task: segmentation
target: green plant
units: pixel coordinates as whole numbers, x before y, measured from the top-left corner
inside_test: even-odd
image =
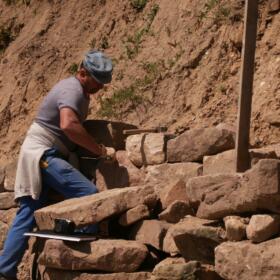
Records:
[[[89,46],[91,49],[95,49],[96,45],[96,39],[94,38],[90,41]]]
[[[225,6],[222,2],[222,0],[207,0],[203,8],[200,12],[198,16],[198,23],[201,23],[203,19],[208,18],[213,19],[214,23],[217,24],[226,19],[229,18],[230,14],[231,14],[231,10],[229,6]]]
[[[138,11],[142,11],[145,7],[147,3],[148,0],[130,0],[130,2],[133,8],[137,10]]]
[[[13,35],[12,34],[11,28],[0,27],[0,52],[4,51],[8,46],[14,39]]]
[[[110,98],[100,99],[100,108],[98,112],[98,116],[99,115],[102,117],[116,117],[120,115],[125,112],[129,111],[136,108],[137,105],[141,103],[143,99],[140,95],[136,93],[134,86],[130,86],[116,91],[113,94]]]
[[[75,75],[77,72],[79,67],[77,63],[72,63],[68,69],[68,72],[73,75]]]
[[[106,49],[109,48],[109,44],[108,39],[106,36],[103,36],[101,40],[100,46],[102,49]]]
[[[150,24],[152,23],[155,17],[159,10],[159,6],[158,4],[154,4],[149,14],[148,13],[148,17]]]

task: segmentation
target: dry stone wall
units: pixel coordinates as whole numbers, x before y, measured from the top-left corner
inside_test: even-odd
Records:
[[[42,280],[62,279],[71,280],[113,280],[117,279],[134,280],[183,280],[187,279],[216,280],[248,280],[253,279],[272,280],[280,278],[279,254],[276,248],[280,238],[280,160],[276,145],[267,149],[255,149],[250,152],[252,160],[252,168],[245,172],[237,174],[232,170],[234,140],[235,136],[231,129],[213,127],[188,132],[176,137],[159,133],[133,135],[126,139],[126,150],[117,150],[117,163],[99,162],[97,166],[88,165],[85,173],[93,181],[101,182],[100,192],[92,196],[62,201],[36,211],[35,216],[39,229],[52,229],[56,218],[69,218],[79,227],[100,223],[100,230],[97,241],[74,243],[48,239],[39,251],[39,256],[34,263]],[[8,210],[0,210],[1,223],[0,244],[4,241],[15,207]],[[11,192],[4,189],[4,184],[0,182],[3,197]],[[123,176],[118,176],[120,170],[126,173],[126,182]],[[188,143],[191,135],[195,135],[195,139]],[[107,163],[111,172],[105,172]]]

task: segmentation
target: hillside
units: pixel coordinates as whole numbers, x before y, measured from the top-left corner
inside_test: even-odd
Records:
[[[13,0],[0,0],[0,138],[0,163],[12,161],[17,155],[27,129],[35,116],[39,103],[49,90],[57,81],[74,73],[83,54],[90,48],[102,49],[113,58],[115,66],[113,82],[92,101],[90,118],[103,118],[126,121],[141,127],[150,127],[158,125],[167,125],[170,131],[180,133],[190,128],[205,127],[223,122],[235,125],[237,110],[239,71],[241,54],[244,1],[238,0],[223,1],[219,0],[151,0],[147,1],[125,0],[66,0],[19,1]],[[280,14],[278,9],[274,11],[267,1],[260,1],[260,6],[252,119],[251,142],[252,146],[261,146],[279,142],[280,106]]]

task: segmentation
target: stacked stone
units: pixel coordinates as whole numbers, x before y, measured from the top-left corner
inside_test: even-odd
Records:
[[[4,240],[5,240],[9,229],[14,218],[17,210],[17,205],[14,200],[14,185],[16,166],[16,161],[8,164],[2,168],[0,168],[0,252],[3,248]]]
[[[90,242],[72,243],[55,240],[47,240],[37,260],[41,279],[46,280],[56,279],[77,280],[113,280],[117,279],[132,280],[171,280],[196,279],[207,280],[226,279],[230,280],[239,279],[279,279],[279,251],[277,246],[280,241],[280,220],[278,215],[280,211],[280,162],[279,145],[264,149],[256,149],[250,150],[252,168],[241,175],[234,172],[234,131],[224,126],[189,130],[176,137],[166,133],[146,133],[129,136],[125,145],[115,139],[117,134],[111,124],[110,145],[117,149],[117,162],[99,162],[97,172],[92,172],[97,163],[86,161],[82,165],[87,176],[91,175],[96,182],[100,192],[92,196],[68,200],[38,210],[35,215],[39,229],[53,229],[55,218],[67,218],[73,221],[77,227],[99,223],[103,236],[96,241]]]

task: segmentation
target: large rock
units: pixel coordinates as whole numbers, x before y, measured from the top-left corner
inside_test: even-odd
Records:
[[[208,128],[193,129],[185,132],[176,138],[168,141],[167,146],[167,162],[183,162],[202,161],[203,157],[207,155],[211,155],[216,154],[220,152],[234,148],[234,133],[228,130],[224,129],[218,129],[214,127]]]
[[[249,224],[246,229],[247,237],[249,239],[256,243],[262,242],[265,241],[279,233],[280,229],[280,216],[278,215],[253,215],[250,220]]]
[[[123,226],[128,226],[136,222],[145,218],[147,218],[151,215],[150,214],[149,208],[145,205],[142,204],[137,206],[136,207],[129,210],[125,213],[119,218],[119,224]]]
[[[182,256],[187,260],[196,260],[201,261],[204,263],[210,263],[210,264],[214,262],[214,250],[216,246],[223,242],[225,237],[225,233],[222,227],[218,222],[196,218],[197,217],[188,216],[182,220],[178,223],[173,226],[172,234],[177,247]]]
[[[215,251],[215,269],[219,275],[225,279],[236,280],[254,280],[258,279],[265,280],[278,280],[280,273],[280,252],[279,248],[280,244],[280,238],[275,239],[258,244],[253,244],[249,241],[233,242],[225,242],[218,246]]]
[[[193,207],[197,209],[204,198],[206,193],[210,192],[209,191],[217,189],[217,187],[225,185],[230,183],[231,184],[238,184],[240,180],[240,175],[234,174],[218,174],[210,176],[212,175],[201,176],[194,178],[192,178],[187,182],[186,187],[186,192],[190,202]]]
[[[143,184],[144,182],[145,175],[144,171],[139,169],[132,164],[127,155],[127,151],[116,151],[116,161],[103,161],[99,163],[96,172],[96,184],[99,191],[102,191],[114,188],[126,187],[131,186],[138,186]]]
[[[175,259],[167,258],[155,266],[155,267],[152,273],[151,280],[185,280],[183,279],[190,280],[194,279],[205,280],[219,280],[221,279],[214,270],[213,267],[202,265],[196,261],[185,262],[182,258]]]
[[[41,209],[35,212],[35,217],[37,224],[40,229],[53,229],[54,225],[54,218],[67,218],[73,221],[78,227],[99,222],[115,214],[119,214],[140,204],[150,205],[156,203],[156,197],[153,188],[149,187],[128,187],[130,188],[113,189],[89,196],[67,200]]]
[[[150,166],[145,167],[146,176],[145,180],[145,184],[155,186],[155,190],[158,194],[163,190],[163,194],[165,191],[162,189],[168,188],[174,186],[178,181],[182,181],[185,183],[191,178],[202,175],[202,165],[197,163],[176,163],[172,164],[168,163],[158,165]]]
[[[236,164],[235,162],[236,154],[235,150],[230,150],[219,154],[211,156],[205,156],[203,159],[203,175],[209,175],[217,173],[236,173]],[[255,165],[260,159],[270,158],[273,159],[277,159],[277,156],[274,150],[274,149],[263,148],[261,149],[251,149],[249,152],[251,162],[251,166]]]
[[[17,165],[17,161],[14,161],[10,163],[5,167],[5,174],[4,185],[4,189],[7,191],[14,191],[15,178],[16,174]]]
[[[162,133],[150,133],[146,135],[144,143],[144,149],[145,161],[147,165],[151,165],[160,164],[164,163],[166,158],[166,147],[167,137]]]
[[[4,210],[0,210],[0,221],[1,221],[9,226],[11,226],[12,223],[15,217],[18,210],[18,208],[10,208],[12,209]]]
[[[243,174],[239,181],[233,180],[217,184],[208,188],[206,185],[203,191],[200,190],[202,200],[197,211],[196,215],[201,218],[214,219],[222,218],[226,216],[247,212],[255,212],[259,209],[268,210],[275,213],[280,213],[280,182],[279,178],[280,166],[280,161],[272,159],[265,159],[259,161],[254,167]]]
[[[121,272],[119,273],[95,274],[71,271],[60,270],[56,269],[48,268],[41,266],[40,269],[41,280],[54,280],[58,279],[67,280],[148,280],[150,277],[151,273],[149,272],[137,272],[129,273]]]
[[[166,187],[162,189],[159,193],[159,197],[162,205],[163,210],[164,209],[166,208],[175,201],[178,200],[184,201],[189,204],[189,199],[186,192],[186,185],[184,181],[182,180],[178,180],[180,181],[175,181],[170,183],[166,185]]]
[[[3,222],[1,220],[0,222],[0,250],[4,249],[3,248],[4,242],[6,238],[9,228],[9,226]]]
[[[190,206],[188,202],[180,200],[175,200],[177,201],[172,202],[164,211],[159,214],[159,219],[171,223],[176,223],[178,222],[187,215],[193,215],[194,213],[193,209]]]
[[[1,210],[8,209],[12,208],[17,206],[17,204],[14,200],[14,192],[3,192],[5,193],[0,193],[0,208]]]
[[[149,165],[160,164],[165,162],[166,154],[166,145],[167,139],[171,137],[163,133],[143,133],[129,136],[126,141],[126,149],[129,158],[135,165],[139,167],[143,165]]]
[[[150,245],[159,250],[163,250],[163,241],[167,231],[170,226],[170,224],[163,221],[153,220],[143,220],[135,225],[132,230],[130,234],[130,239],[136,240],[140,242],[145,244]]]
[[[172,256],[176,256],[180,254],[179,250],[178,249],[174,240],[173,235],[174,227],[172,226],[168,229],[163,241],[163,251],[170,254]]]
[[[249,220],[249,219],[244,218],[237,216],[228,216],[223,219],[224,221],[226,232],[226,239],[230,241],[240,241],[245,239],[246,237],[246,225],[248,224]]]
[[[38,261],[39,263],[48,267],[67,270],[96,270],[110,272],[133,272],[137,270],[144,260],[148,253],[146,246],[135,241],[117,240],[111,240],[99,240],[91,242],[73,243],[67,244],[60,240],[47,240],[43,251],[39,257]]]

